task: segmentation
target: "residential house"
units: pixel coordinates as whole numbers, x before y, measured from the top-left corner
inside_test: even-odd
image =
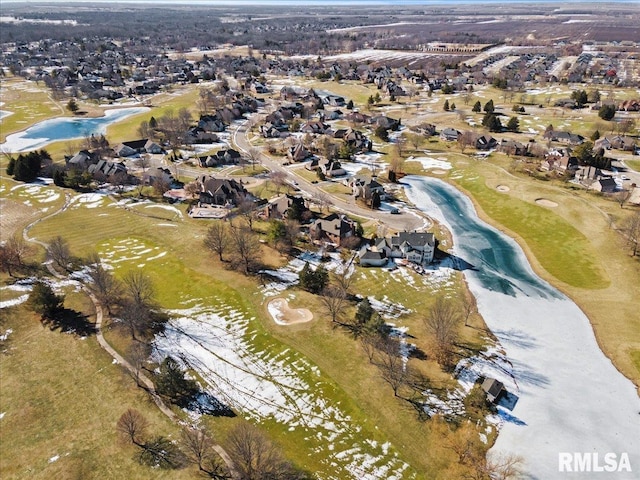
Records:
[[[482,150],[484,151],[492,149],[496,147],[498,143],[496,139],[491,136],[487,135],[481,135],[476,139],[475,144],[475,148],[478,150]]]
[[[523,145],[522,143],[511,140],[502,139],[497,149],[499,151],[508,155],[521,156],[525,156],[528,154],[528,150],[527,146]]]
[[[633,151],[636,146],[638,142],[635,138],[629,136],[625,136],[615,135],[617,136],[600,138],[594,142],[594,150],[599,150],[600,148],[609,149],[614,149],[626,151]]]
[[[203,175],[197,179],[200,187],[199,198],[200,204],[208,204],[230,206],[238,205],[244,198],[251,198],[251,196],[241,183],[233,179],[226,179]]]
[[[211,155],[198,157],[198,161],[201,167],[216,167],[221,165],[236,164],[240,163],[241,156],[239,152],[233,149],[223,149],[218,151]]]
[[[302,162],[308,159],[314,155],[306,149],[302,143],[298,143],[297,145],[293,146],[288,149],[287,154],[290,159],[295,162]]]
[[[352,111],[344,116],[344,119],[351,123],[356,124],[361,124],[368,123],[370,116],[361,113],[356,111]]]
[[[432,124],[428,123],[424,123],[419,125],[410,127],[410,130],[414,131],[420,134],[427,136],[427,137],[432,136],[436,134],[436,126]]]
[[[273,218],[278,219],[287,217],[290,209],[294,207],[300,214],[308,210],[303,197],[301,196],[296,196],[288,194],[284,194],[268,201],[265,205],[262,212],[263,216],[267,218]]]
[[[126,166],[122,163],[116,162],[111,162],[104,160],[100,160],[95,164],[89,165],[87,170],[95,177],[100,177],[107,178],[113,175],[120,173],[127,175],[127,170]]]
[[[168,168],[159,167],[155,167],[148,170],[144,175],[143,179],[145,183],[153,185],[158,182],[171,186],[171,188],[177,188],[182,186],[181,182],[178,182],[173,176]]]
[[[359,262],[360,266],[365,267],[381,267],[386,265],[389,261],[384,251],[377,251],[366,249],[360,253],[359,258]]]
[[[349,128],[344,133],[342,137],[343,141],[352,147],[356,153],[362,153],[366,152],[371,151],[373,145],[371,140],[370,140],[360,131]]]
[[[317,134],[317,135],[326,133],[330,130],[330,126],[319,120],[310,120],[300,127],[300,132],[304,133]]]
[[[374,247],[378,251],[384,251],[387,257],[392,258],[401,258],[418,265],[425,265],[432,262],[435,254],[436,242],[433,233],[406,232],[406,231],[391,237],[378,239]]]
[[[440,139],[444,140],[445,141],[457,141],[459,137],[461,134],[461,132],[455,129],[447,127],[447,128],[443,129],[440,134]]]
[[[499,381],[490,377],[486,377],[482,382],[481,387],[487,396],[487,400],[492,403],[496,403],[499,397],[504,391],[504,385]]]
[[[164,150],[160,145],[153,141],[154,140],[148,139],[150,140],[147,140],[143,147],[146,152],[152,154],[163,154]]]
[[[66,167],[69,169],[73,169],[83,171],[87,170],[89,166],[98,162],[99,161],[99,157],[97,153],[86,150],[81,150],[75,155],[71,157],[65,157]]]
[[[149,141],[148,139],[141,139],[137,140],[123,142],[115,147],[114,150],[115,154],[121,157],[128,157],[140,154],[146,152],[145,147]],[[162,149],[160,148],[160,153],[162,153]]]
[[[401,125],[401,121],[388,117],[384,115],[377,115],[379,116],[374,116],[369,119],[370,124],[375,127],[382,127],[388,130],[397,131]]]
[[[372,177],[362,176],[358,175],[350,178],[345,182],[347,186],[351,187],[353,194],[356,198],[361,198],[365,200],[371,199],[374,194],[380,195],[380,196],[384,194],[384,187],[373,178]]]
[[[265,138],[280,138],[282,132],[286,131],[282,126],[278,127],[270,123],[263,124],[259,127],[261,135]],[[287,131],[289,126],[286,126]]]
[[[543,138],[549,140],[557,141],[560,143],[571,145],[578,145],[584,142],[584,137],[580,135],[568,132],[551,130],[548,130],[543,134]]]
[[[318,166],[322,172],[325,176],[331,178],[343,175],[347,173],[341,165],[339,161],[335,160],[330,160],[326,159],[319,161]]]
[[[198,123],[198,127],[202,129],[206,132],[224,132],[226,128],[225,123],[220,115],[216,113],[217,114],[211,115],[201,115]]]
[[[604,176],[599,178],[597,182],[595,182],[592,186],[593,189],[598,190],[603,193],[613,193],[620,190],[620,186],[616,182],[614,178]]]
[[[311,238],[316,241],[327,242],[342,246],[348,239],[358,239],[358,232],[357,223],[346,216],[334,213],[322,218],[316,219],[312,224],[309,231]]]

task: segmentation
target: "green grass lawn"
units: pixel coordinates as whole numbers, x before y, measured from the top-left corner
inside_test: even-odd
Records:
[[[0,143],[4,142],[7,135],[27,128],[40,121],[66,114],[65,109],[50,98],[49,93],[44,85],[26,81],[20,78],[11,77],[0,80],[0,88],[2,92],[1,99],[4,104],[2,109],[13,113],[0,121]]]
[[[625,160],[625,164],[635,171],[640,171],[640,160]]]
[[[173,471],[153,470],[139,465],[135,459],[136,449],[120,441],[116,431],[117,420],[127,408],[134,408],[141,412],[151,424],[150,432],[156,435],[167,435],[178,439],[180,429],[170,422],[122,370],[98,345],[95,337],[82,338],[43,327],[35,315],[21,307],[15,307],[5,326],[14,330],[9,339],[9,353],[0,356],[0,368],[2,372],[2,394],[0,398],[0,410],[3,414],[0,436],[0,477],[16,479],[73,479],[146,479],[150,478],[175,479],[194,478],[194,469]],[[81,300],[68,298],[66,307],[80,308],[90,314],[89,306]]]
[[[512,198],[487,187],[482,176],[465,175],[455,181],[471,195],[487,215],[523,239],[543,268],[560,281],[575,287],[591,289],[606,288],[610,282],[606,273],[598,261],[598,257],[591,244],[585,236],[568,222],[559,216],[542,207]]]

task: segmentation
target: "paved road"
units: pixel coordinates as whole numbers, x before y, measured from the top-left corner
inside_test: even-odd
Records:
[[[355,204],[355,200],[350,202],[324,191],[317,185],[310,182],[295,173],[295,168],[288,168],[284,166],[277,160],[261,151],[261,163],[270,170],[284,172],[291,183],[310,198],[317,198],[321,195],[329,197],[334,208],[346,213],[381,223],[395,230],[414,230],[423,228],[428,225],[428,220],[422,213],[416,210],[408,210],[399,215],[395,215],[385,211],[368,209]],[[247,138],[247,125],[242,125],[233,132],[232,139],[238,149],[246,153],[252,146]]]

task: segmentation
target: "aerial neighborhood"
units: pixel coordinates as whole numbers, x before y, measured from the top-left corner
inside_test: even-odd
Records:
[[[2,5],[0,19],[0,368],[1,478],[186,478],[307,480],[330,478],[362,480],[559,478],[557,473],[604,464],[624,473],[639,470],[640,330],[637,326],[640,232],[640,13],[626,2],[506,4],[497,9],[465,2],[445,7],[410,1],[399,10],[393,1],[359,5],[216,5],[76,4],[55,7],[25,3]]]

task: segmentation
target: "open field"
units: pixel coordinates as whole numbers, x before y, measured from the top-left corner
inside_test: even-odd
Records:
[[[7,135],[23,130],[40,121],[66,114],[62,105],[51,98],[48,89],[42,84],[36,84],[32,82],[27,82],[21,78],[9,77],[4,77],[0,82],[2,92],[0,109],[13,113],[5,117],[0,122],[0,143],[4,142]]]
[[[150,433],[179,438],[179,428],[170,422],[124,372],[98,345],[94,337],[82,338],[72,334],[64,334],[42,326],[37,317],[23,306],[13,307],[4,326],[13,330],[8,339],[8,353],[0,355],[0,368],[2,372],[2,394],[0,398],[1,426],[0,433],[0,474],[3,478],[24,479],[76,478],[91,479],[111,478],[116,479],[149,479],[149,470],[135,460],[135,448],[119,441],[115,427],[118,419],[127,408],[136,408],[150,421]],[[67,308],[79,309],[92,317],[92,306],[84,296],[70,294],[66,303]],[[190,469],[175,471],[155,470],[153,478],[180,479],[193,478],[194,472]]]

